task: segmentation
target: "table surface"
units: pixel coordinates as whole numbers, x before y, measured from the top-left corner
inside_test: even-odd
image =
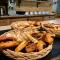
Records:
[[[60,60],[60,38],[55,38],[52,51],[45,57],[41,59],[38,60]],[[2,54],[2,56],[0,53],[0,60],[14,60],[10,58]],[[0,34],[4,34],[2,33],[9,31],[7,30],[3,31],[0,31]]]

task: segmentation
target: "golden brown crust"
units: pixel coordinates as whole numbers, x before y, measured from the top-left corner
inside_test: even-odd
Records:
[[[34,52],[36,49],[36,44],[32,43],[29,43],[26,47],[25,49],[27,53],[32,52]]]
[[[60,24],[56,24],[48,23],[43,25],[45,26],[44,27],[54,30],[54,31],[57,30],[57,31],[60,30]]]
[[[7,37],[3,35],[4,36],[0,36],[0,42],[5,41],[12,41],[17,39],[13,37]]]
[[[17,46],[19,44],[15,41],[9,41],[5,42],[1,42],[0,45],[1,48],[7,48]]]
[[[53,38],[52,38],[50,33],[46,33],[43,37],[43,41],[49,43],[47,44],[52,44],[53,42]]]
[[[28,42],[26,41],[21,42],[16,48],[15,51],[17,52],[21,51],[25,46],[26,48],[26,46]]]
[[[44,41],[40,40],[37,44],[37,48],[35,48],[39,51],[40,51],[46,47],[46,43]]]

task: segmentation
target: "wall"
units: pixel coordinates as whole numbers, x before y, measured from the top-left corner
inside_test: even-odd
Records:
[[[49,2],[43,2],[38,4],[38,8],[37,9],[37,4],[38,3],[34,2],[29,1],[31,2],[28,1],[24,1],[22,0],[20,6],[16,6],[16,11],[47,11],[51,12],[51,7]]]

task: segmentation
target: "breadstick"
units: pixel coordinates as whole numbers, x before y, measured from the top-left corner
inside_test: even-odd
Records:
[[[25,32],[26,36],[30,39],[29,40],[35,43],[39,42],[38,41],[37,39],[33,38],[30,34],[26,33]]]
[[[43,26],[42,28],[49,32],[53,32],[54,30],[50,28],[45,27]]]
[[[21,35],[22,34],[17,34],[17,40],[18,42],[22,42],[23,40],[23,39]]]
[[[6,42],[1,42],[0,45],[1,48],[7,48],[17,46],[19,44],[15,41],[10,41]]]
[[[44,24],[45,27],[50,28],[54,28],[55,27],[53,23],[50,24],[49,22],[48,24]]]
[[[22,42],[17,46],[18,47],[14,50],[17,52],[21,51],[28,43],[26,40]]]

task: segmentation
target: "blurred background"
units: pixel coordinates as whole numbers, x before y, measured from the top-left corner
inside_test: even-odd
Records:
[[[60,6],[59,8],[60,4],[60,0],[0,0],[0,14],[1,16],[5,15],[9,15],[13,16],[17,14],[21,15],[26,14],[24,13],[29,14],[33,14],[33,13],[36,14],[43,14],[54,13],[59,15],[60,13]],[[26,12],[27,12],[28,13],[26,13]],[[37,12],[38,13],[36,13],[36,12]],[[13,13],[13,14],[12,15],[12,13]],[[30,13],[30,12],[31,12],[31,13]]]

